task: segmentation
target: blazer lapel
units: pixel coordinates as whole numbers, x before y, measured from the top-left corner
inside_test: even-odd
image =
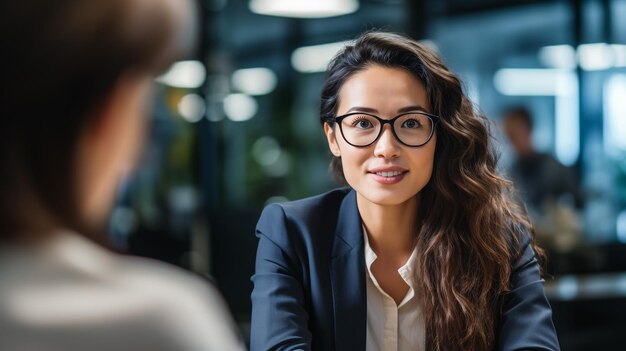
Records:
[[[356,200],[356,193],[352,189],[343,200],[340,208],[331,258],[331,278],[335,326],[335,350],[365,350],[366,332],[366,298],[364,245],[361,222]]]

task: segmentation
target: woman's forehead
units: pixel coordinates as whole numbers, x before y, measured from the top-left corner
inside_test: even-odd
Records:
[[[379,111],[380,114],[393,113],[399,109],[409,106],[419,106],[428,111],[429,109],[428,99],[426,90],[422,82],[409,72],[402,68],[388,67],[374,65],[355,73],[346,79],[339,92],[339,101],[338,112],[344,112],[356,106],[360,106]]]

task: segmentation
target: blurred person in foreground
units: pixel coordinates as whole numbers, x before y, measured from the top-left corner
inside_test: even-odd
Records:
[[[2,189],[0,208],[0,351],[73,350],[239,350],[244,349],[217,289],[188,273],[155,261],[119,256],[105,249],[106,237],[103,232],[118,182],[135,164],[143,141],[154,76],[189,51],[195,30],[192,1],[170,0],[22,0],[2,2],[0,14],[4,63],[3,70],[2,119],[0,129],[0,182]]]
[[[573,169],[564,166],[551,155],[537,151],[532,143],[533,119],[529,110],[524,107],[514,107],[506,110],[502,118],[503,129],[516,155],[515,159],[509,171],[521,201],[525,206],[535,226],[538,240],[550,250],[563,251],[570,250],[580,243],[582,235],[582,223],[576,210],[583,206],[583,197]]]
[[[542,251],[535,243],[524,215],[509,197],[509,182],[498,174],[486,118],[476,113],[460,82],[431,49],[410,38],[392,33],[368,32],[341,50],[330,63],[322,90],[320,120],[333,156],[332,167],[349,186],[299,201],[268,205],[261,215],[256,231],[259,240],[253,280],[251,350],[391,350],[395,351],[520,350],[559,350],[551,308],[546,298],[538,259]]]

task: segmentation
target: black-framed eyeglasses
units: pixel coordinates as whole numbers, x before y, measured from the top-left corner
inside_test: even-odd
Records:
[[[349,144],[356,147],[364,147],[369,146],[378,140],[383,130],[384,124],[390,124],[392,132],[396,139],[404,145],[411,147],[419,147],[424,145],[429,142],[434,133],[435,127],[439,117],[435,115],[420,111],[411,111],[396,116],[390,119],[383,119],[373,114],[361,112],[354,112],[331,118],[327,121],[332,125],[332,121],[338,123],[342,135],[345,141]]]

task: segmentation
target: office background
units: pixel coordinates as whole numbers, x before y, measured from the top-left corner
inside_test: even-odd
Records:
[[[548,208],[541,208],[533,219],[549,250],[547,293],[554,308],[554,318],[563,350],[618,350],[626,343],[626,229],[626,0],[549,1],[529,0],[451,0],[439,1],[383,0],[248,0],[198,0],[198,16],[203,24],[196,54],[176,64],[158,80],[158,95],[151,118],[150,140],[138,171],[121,189],[110,223],[112,241],[119,250],[163,260],[211,277],[223,293],[244,334],[249,333],[250,295],[256,243],[254,228],[262,207],[271,202],[291,200],[317,194],[338,186],[328,169],[330,157],[318,118],[320,93],[326,63],[345,42],[370,29],[406,33],[437,50],[451,69],[460,76],[470,97],[492,121],[504,174],[516,158],[500,127],[504,110],[512,106],[526,106],[534,120],[533,142],[537,150],[551,155],[575,174],[585,201],[576,204],[564,195]]]

